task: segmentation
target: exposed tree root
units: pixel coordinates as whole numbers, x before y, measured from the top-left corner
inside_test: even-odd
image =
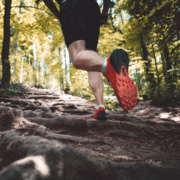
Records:
[[[97,144],[95,143],[104,144],[111,144],[110,142],[102,140],[98,139],[100,140],[96,139],[97,140],[87,138],[79,137],[72,135],[74,136],[68,135],[58,134],[52,133],[47,131],[44,137],[46,137],[48,139],[54,139],[59,140],[64,142],[67,141],[75,143],[86,144]]]
[[[60,99],[59,96],[45,95],[30,95],[26,98],[31,99]]]
[[[122,136],[135,138],[139,138],[138,137],[135,133],[131,133],[123,131],[111,131],[106,135],[111,135]]]
[[[28,179],[39,180],[58,180],[56,179],[77,180],[87,179],[100,180],[123,180],[121,179],[135,180],[133,179],[140,180],[150,179],[157,180],[167,180],[171,179],[175,180],[179,180],[180,174],[180,167],[164,166],[160,166],[157,164],[142,163],[126,164],[119,164],[108,161],[97,159],[99,160],[92,160],[88,159],[85,155],[77,151],[71,147],[54,140],[49,140],[35,136],[33,137],[23,137],[19,136],[15,133],[9,132],[4,132],[1,137],[0,144],[3,149],[3,162],[10,166],[3,170],[0,174],[0,180],[15,180],[19,179],[24,180]],[[128,158],[126,157],[121,157],[122,158]]]
[[[0,100],[1,100],[5,102],[10,102],[14,104],[18,104],[24,107],[27,107],[25,108],[21,108],[24,109],[32,109],[30,110],[42,109],[43,111],[51,113],[51,111],[48,107],[44,106],[40,106],[35,104],[35,103],[27,101],[28,100],[24,100],[12,99],[0,98]]]
[[[141,122],[141,120],[137,118],[124,114],[110,114],[106,116],[108,117],[106,118],[110,119],[122,121],[126,121],[137,122]]]

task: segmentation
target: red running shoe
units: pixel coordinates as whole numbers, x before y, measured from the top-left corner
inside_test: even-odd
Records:
[[[133,109],[136,104],[137,98],[137,88],[133,81],[129,78],[128,72],[129,60],[127,52],[121,49],[117,49],[115,50],[114,50],[110,57],[107,60],[107,66],[106,73],[103,74],[111,84],[115,92],[117,98],[120,104],[123,109],[128,110]],[[125,76],[122,75],[123,71]]]
[[[101,120],[107,120],[107,118],[105,110],[103,107],[101,107],[97,110],[96,108],[95,110],[95,114],[93,118],[91,119],[94,120],[92,119],[96,120],[94,119]]]

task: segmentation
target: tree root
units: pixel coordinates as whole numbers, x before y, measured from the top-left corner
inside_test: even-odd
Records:
[[[15,180],[20,179],[25,180],[30,178],[34,180],[52,180],[63,179],[70,180],[74,179],[76,180],[85,179],[102,180],[119,180],[123,179],[134,180],[134,179],[139,180],[146,179],[161,180],[159,179],[167,180],[171,179],[175,180],[179,180],[180,174],[180,167],[166,166],[161,166],[156,164],[142,163],[124,164],[98,159],[94,160],[90,160],[87,156],[71,147],[63,144],[58,141],[54,140],[48,140],[37,136],[31,137],[20,137],[17,133],[9,132],[4,132],[1,137],[0,144],[3,149],[3,158],[2,163],[6,163],[7,168],[0,172],[0,180],[9,180],[7,179]],[[125,156],[117,156],[117,158],[129,158]]]
[[[58,134],[52,133],[47,131],[44,137],[48,139],[54,139],[59,140],[65,142],[79,143],[82,144],[97,144],[95,143],[102,144],[111,144],[110,142],[102,140],[98,139],[100,140],[89,139],[89,138],[78,137],[73,135],[74,136],[68,135]]]

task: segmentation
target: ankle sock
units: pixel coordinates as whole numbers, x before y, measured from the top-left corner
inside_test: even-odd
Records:
[[[107,58],[106,58],[103,65],[102,71],[103,75],[106,71],[107,65]]]
[[[97,111],[100,107],[104,107],[105,109],[105,106],[101,104],[99,105],[98,105],[95,107]]]

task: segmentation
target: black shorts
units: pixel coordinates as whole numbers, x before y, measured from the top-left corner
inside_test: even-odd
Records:
[[[65,40],[66,45],[67,47],[73,42],[79,40],[85,40],[86,44],[86,48],[96,50],[98,42],[100,23],[100,11],[99,6],[95,0],[67,0],[65,3],[60,6],[60,15],[61,29],[62,29]]]

